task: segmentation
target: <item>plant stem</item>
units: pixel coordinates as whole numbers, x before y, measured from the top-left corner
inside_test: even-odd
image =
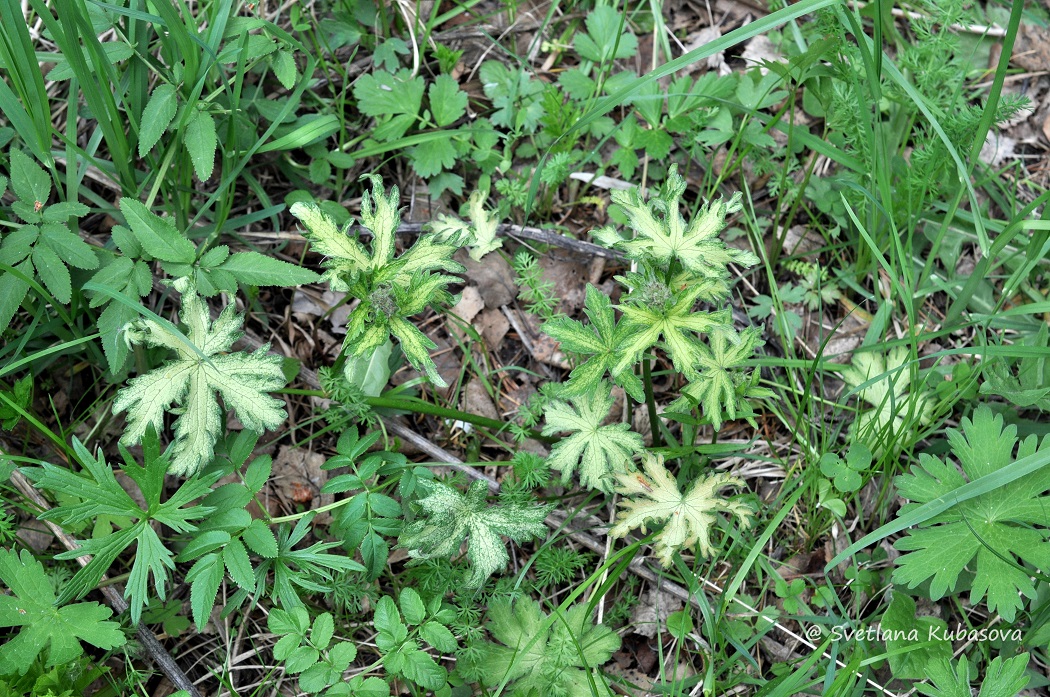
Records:
[[[457,420],[497,431],[503,431],[509,424],[502,421],[462,411],[434,405],[419,399],[411,398],[365,397],[364,402],[374,409],[391,409],[429,415],[441,418]],[[322,390],[289,389],[277,391],[282,394],[312,396],[326,398],[331,397]],[[537,431],[531,429],[527,431],[529,437],[547,443],[556,442],[556,438],[545,436]]]
[[[663,447],[663,442],[659,432],[659,416],[657,412],[652,384],[651,367],[651,358],[645,357],[642,363],[643,381],[646,404],[650,420],[650,428],[652,435],[653,447]]]

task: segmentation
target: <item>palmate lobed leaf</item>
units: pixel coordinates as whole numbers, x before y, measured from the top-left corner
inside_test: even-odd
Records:
[[[478,588],[492,574],[505,567],[509,560],[502,535],[518,542],[545,535],[546,530],[543,521],[554,505],[531,506],[523,505],[488,505],[487,500],[487,487],[484,481],[473,481],[466,495],[453,488],[439,482],[421,481],[420,485],[427,489],[427,495],[417,501],[424,516],[409,525],[400,536],[399,546],[409,550],[411,556],[423,559],[456,556],[465,538],[468,542],[467,556],[471,563],[471,571],[465,583],[468,588]]]
[[[490,606],[487,627],[499,644],[489,642],[481,645],[481,655],[478,666],[483,683],[494,687],[508,679],[510,694],[523,696],[536,694],[586,697],[593,694],[588,673],[606,662],[620,647],[620,637],[606,625],[595,625],[590,618],[591,613],[586,603],[577,604],[565,611],[555,610],[556,617],[549,617],[534,599],[523,597],[514,602],[500,598]],[[611,695],[605,682],[595,675],[594,684],[602,695]]]
[[[71,663],[83,654],[82,641],[105,650],[123,645],[127,641],[118,623],[108,619],[112,613],[110,609],[95,602],[89,602],[57,607],[51,583],[42,566],[27,549],[20,553],[0,548],[0,581],[12,591],[10,595],[0,594],[0,627],[22,627],[21,631],[0,646],[0,675],[24,675],[43,651],[47,650],[45,668]]]
[[[579,469],[581,482],[586,486],[610,492],[613,482],[612,476],[625,472],[627,465],[644,446],[641,435],[630,430],[629,426],[623,423],[603,424],[613,405],[611,389],[608,383],[601,381],[593,391],[567,401],[554,399],[546,406],[545,415],[547,423],[542,433],[549,436],[561,432],[572,432],[569,436],[562,438],[552,449],[547,461],[549,466],[562,472],[562,480],[567,481],[574,471]]]
[[[743,481],[726,473],[715,473],[694,481],[684,496],[680,491],[674,477],[665,468],[662,456],[647,453],[643,465],[643,471],[617,475],[616,491],[626,497],[620,503],[622,508],[617,517],[617,523],[608,533],[613,537],[623,537],[632,529],[641,527],[644,534],[647,524],[652,521],[664,522],[665,526],[655,537],[655,553],[665,568],[670,566],[675,552],[698,545],[701,556],[710,557],[715,553],[710,537],[719,511],[737,519],[742,528],[748,529],[755,512],[744,502],[727,499],[718,493],[721,489],[732,486],[743,486]]]
[[[587,284],[584,313],[591,320],[589,325],[562,316],[543,323],[542,331],[559,342],[563,351],[585,357],[584,361],[574,368],[567,382],[562,384],[560,394],[564,396],[573,396],[585,394],[597,389],[607,372],[637,402],[644,401],[643,387],[640,379],[629,368],[614,372],[622,353],[622,346],[629,331],[625,322],[617,323],[610,298],[592,285]]]
[[[615,247],[621,249],[634,259],[648,259],[665,268],[670,268],[672,260],[678,260],[686,270],[698,277],[723,277],[727,272],[727,264],[734,263],[747,267],[758,263],[758,258],[750,252],[729,248],[717,236],[724,227],[726,215],[741,210],[739,193],[729,201],[717,200],[703,207],[687,224],[679,210],[681,199],[686,189],[686,181],[678,174],[676,165],[672,165],[669,171],[664,193],[658,198],[644,202],[637,188],[613,192],[611,199],[627,212],[631,226],[636,232],[636,238],[617,241]]]
[[[756,386],[757,373],[745,373],[744,367],[755,351],[762,343],[758,329],[750,326],[737,336],[730,328],[712,334],[709,344],[697,343],[695,361],[685,369],[685,373],[690,382],[682,389],[682,396],[667,408],[671,411],[689,411],[693,403],[701,405],[705,415],[716,430],[720,429],[725,419],[746,418],[754,424],[752,411],[747,399],[767,397],[773,394],[772,390]]]
[[[93,557],[62,589],[57,601],[62,602],[81,597],[96,587],[103,575],[120,554],[134,543],[136,552],[125,591],[133,621],[137,622],[149,598],[148,579],[152,574],[156,596],[165,599],[169,570],[174,569],[173,554],[163,544],[150,523],[157,522],[181,533],[196,531],[195,522],[213,512],[213,508],[190,504],[208,493],[216,475],[206,480],[190,477],[165,501],[161,501],[168,460],[161,455],[157,434],[149,427],[143,439],[144,466],[139,465],[122,445],[123,470],[138,488],[145,506],[140,505],[120,484],[100,451],[94,457],[78,439],[73,440],[74,453],[84,470],[79,472],[45,463],[38,469],[28,471],[38,487],[64,495],[65,501],[40,516],[44,520],[62,520],[67,524],[85,521],[102,515],[133,520],[129,526],[81,542],[77,549],[56,555],[56,559],[72,559],[86,554]]]
[[[224,354],[240,336],[243,319],[232,305],[227,306],[213,324],[206,306],[190,279],[182,278],[173,284],[182,295],[181,319],[189,330],[186,338],[151,319],[137,320],[124,328],[127,342],[167,347],[178,356],[159,368],[133,379],[118,394],[114,404],[114,412],[128,411],[128,424],[121,442],[128,444],[139,443],[149,424],[159,431],[163,428],[163,416],[173,402],[180,405],[176,421],[170,473],[180,475],[191,475],[199,471],[212,457],[215,443],[225,425],[214,393],[219,392],[228,408],[234,410],[247,429],[258,431],[276,428],[287,417],[282,402],[265,394],[285,386],[280,357],[266,354],[268,346],[251,353]]]
[[[1011,622],[1023,605],[1021,596],[1036,597],[1036,588],[1023,563],[1038,569],[1050,568],[1050,496],[1044,495],[1050,488],[1050,468],[1045,468],[1008,484],[961,502],[913,529],[893,545],[902,552],[892,578],[913,588],[930,579],[930,596],[935,600],[955,590],[961,572],[967,568],[974,573],[970,599],[974,606],[986,598],[989,609]],[[894,479],[900,495],[913,502],[902,508],[902,515],[915,507],[951,493],[968,482],[999,471],[1015,461],[1050,447],[1050,437],[1040,444],[1035,434],[1018,443],[1015,425],[1003,427],[1003,418],[981,405],[970,419],[963,418],[960,430],[948,429],[948,439],[961,471],[950,461],[922,454],[918,466],[913,466],[910,473]]]

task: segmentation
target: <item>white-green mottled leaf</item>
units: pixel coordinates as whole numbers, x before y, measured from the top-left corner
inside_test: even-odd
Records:
[[[207,307],[188,278],[177,280],[175,286],[182,294],[181,320],[188,326],[187,335],[192,347],[164,326],[150,319],[136,321],[126,330],[128,342],[168,347],[176,352],[176,358],[156,369],[134,379],[119,392],[114,403],[114,412],[128,411],[128,424],[122,441],[128,444],[138,443],[150,423],[159,431],[163,428],[163,416],[173,403],[181,404],[181,413],[176,420],[170,473],[185,475],[195,473],[212,458],[215,443],[224,427],[214,393],[219,392],[228,408],[235,411],[241,422],[249,429],[259,431],[276,428],[286,417],[282,402],[265,394],[280,388],[286,383],[279,356],[266,355],[265,347],[253,353],[226,353],[239,336],[243,317],[236,314],[234,306],[227,306],[216,321],[211,324]]]

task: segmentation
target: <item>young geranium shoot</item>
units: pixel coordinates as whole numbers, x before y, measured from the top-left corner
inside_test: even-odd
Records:
[[[372,193],[364,192],[361,205],[361,222],[373,235],[371,250],[366,249],[356,235],[350,235],[350,223],[341,229],[315,204],[298,202],[289,211],[305,225],[304,234],[315,251],[325,255],[323,279],[328,281],[333,291],[345,292],[361,301],[348,317],[343,351],[349,356],[366,356],[384,344],[391,335],[398,339],[406,357],[413,367],[426,374],[434,384],[443,387],[447,385],[428,353],[437,345],[407,319],[421,312],[430,304],[448,303],[452,298],[445,287],[460,280],[441,271],[456,273],[465,270],[462,265],[452,260],[452,256],[462,244],[461,236],[429,233],[421,236],[411,248],[395,258],[395,235],[400,224],[399,189],[395,186],[385,193],[379,176],[371,175]]]
[[[174,427],[175,439],[172,444],[170,473],[187,477],[196,473],[213,457],[214,445],[225,427],[221,410],[215,398],[216,391],[221,394],[227,408],[234,410],[246,428],[257,432],[276,428],[287,418],[283,403],[266,393],[284,387],[286,382],[280,357],[268,354],[268,345],[254,352],[226,353],[240,336],[243,318],[232,304],[225,307],[217,319],[211,323],[208,309],[189,278],[180,278],[173,285],[182,295],[181,319],[187,329],[186,335],[177,332],[172,325],[149,319],[136,320],[125,327],[125,337],[128,343],[164,347],[176,352],[176,358],[150,372],[135,378],[119,392],[113,406],[114,413],[128,411],[128,423],[122,442],[128,445],[138,444],[151,424],[159,433],[163,428],[163,416],[173,403],[179,405]]]
[[[620,503],[622,509],[618,515],[616,525],[608,532],[613,538],[623,537],[632,529],[639,527],[645,532],[645,527],[650,521],[664,522],[665,526],[655,537],[655,553],[665,568],[670,566],[675,552],[697,546],[701,555],[709,557],[715,553],[710,535],[719,511],[737,519],[742,528],[747,529],[754,513],[745,502],[725,498],[719,492],[724,488],[743,485],[743,481],[723,472],[712,474],[693,482],[685,495],[681,494],[675,479],[665,468],[663,457],[647,453],[643,465],[643,471],[617,475],[618,484],[616,491],[626,497]]]

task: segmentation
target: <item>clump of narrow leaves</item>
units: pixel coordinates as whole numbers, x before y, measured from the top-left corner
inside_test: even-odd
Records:
[[[215,395],[218,390],[228,409],[233,409],[246,428],[257,431],[277,428],[287,417],[282,402],[265,394],[286,385],[280,357],[267,354],[268,345],[253,352],[226,353],[240,336],[243,319],[233,304],[226,306],[213,324],[207,307],[189,278],[180,278],[173,285],[182,295],[181,320],[188,330],[185,335],[160,318],[138,320],[124,327],[127,342],[168,348],[176,353],[175,359],[148,373],[135,378],[119,392],[113,406],[114,412],[128,411],[128,425],[121,442],[129,445],[138,444],[150,425],[159,432],[163,429],[163,416],[173,402],[180,405],[174,427],[175,439],[171,446],[171,474],[191,475],[199,471],[213,456],[215,443],[223,431],[224,423]]]
[[[641,526],[643,533],[650,522],[664,523],[664,527],[655,536],[655,554],[664,566],[670,566],[675,552],[699,546],[700,554],[708,557],[714,554],[711,532],[717,521],[717,513],[724,513],[736,518],[743,529],[749,528],[754,511],[744,501],[727,499],[718,492],[724,488],[743,485],[743,481],[724,472],[715,473],[694,481],[685,495],[681,493],[675,479],[665,468],[662,456],[647,453],[643,465],[643,471],[617,475],[618,484],[616,491],[626,497],[620,503],[622,510],[618,513],[616,525],[608,533],[613,537],[623,537],[633,529]]]
[[[610,695],[606,682],[593,670],[606,662],[620,646],[620,637],[607,626],[592,624],[587,604],[578,604],[565,611],[558,609],[549,617],[532,598],[522,598],[514,602],[504,599],[496,600],[490,607],[487,628],[498,643],[486,643],[481,646],[478,668],[483,683],[494,687],[506,683],[510,694],[522,697],[535,694],[551,695],[555,697],[584,697],[595,694]]]
[[[437,385],[446,386],[428,352],[437,346],[407,319],[421,312],[432,303],[447,303],[452,299],[445,287],[460,280],[443,272],[458,273],[465,268],[451,257],[464,241],[455,235],[423,234],[405,253],[395,257],[396,232],[400,224],[399,191],[395,185],[385,194],[380,177],[372,175],[372,194],[364,193],[361,205],[361,222],[373,235],[371,250],[366,249],[357,236],[350,233],[351,223],[340,229],[317,205],[299,202],[289,209],[305,226],[304,234],[315,251],[325,256],[323,277],[334,291],[344,292],[361,301],[347,318],[346,335],[343,350],[349,356],[368,355],[384,344],[392,334],[398,339],[408,361]]]
[[[465,583],[468,588],[478,588],[492,574],[505,567],[509,559],[501,534],[519,542],[544,535],[546,531],[543,521],[554,505],[527,505],[521,504],[491,505],[487,503],[487,487],[484,481],[474,481],[465,496],[454,488],[439,482],[420,480],[419,484],[428,493],[417,501],[424,515],[406,527],[399,540],[400,546],[409,550],[411,556],[421,559],[449,557],[457,554],[464,539],[468,540],[467,556],[471,563],[471,571]]]
[[[1023,607],[1022,597],[1036,598],[1036,587],[1026,566],[1040,570],[1050,569],[1050,495],[1050,468],[1044,468],[959,502],[908,531],[894,546],[904,553],[898,558],[893,580],[913,588],[929,580],[929,594],[934,601],[954,591],[965,568],[974,573],[969,600],[974,606],[986,599],[990,611],[997,612],[1009,623]],[[969,483],[1003,472],[1015,461],[1050,449],[1050,437],[1040,443],[1034,434],[1018,443],[1016,426],[1003,426],[1003,418],[981,405],[970,419],[962,419],[961,430],[949,429],[947,438],[957,462],[923,453],[911,472],[894,479],[901,496],[913,502],[900,509],[903,516],[921,505],[939,499],[944,500]]]

